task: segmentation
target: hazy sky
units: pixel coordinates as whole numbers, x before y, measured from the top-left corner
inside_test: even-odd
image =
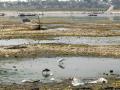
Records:
[[[1,1],[17,1],[15,0],[0,0]],[[58,0],[61,1],[70,1],[68,0]],[[19,0],[22,1],[27,1],[25,0]]]
[[[0,0],[1,1],[17,1],[15,0]],[[25,0],[20,0],[23,1],[27,1]]]
[[[1,1],[18,1],[16,0],[0,0]],[[67,0],[59,0],[62,1],[69,1]],[[22,1],[27,1],[25,0],[19,0]]]

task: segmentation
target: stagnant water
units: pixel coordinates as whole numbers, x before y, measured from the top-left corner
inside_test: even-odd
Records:
[[[31,59],[33,58],[15,59],[1,59],[0,62],[0,82],[5,82],[5,83],[9,82],[14,83],[12,82],[20,83],[23,79],[32,80],[30,79],[34,80],[38,79],[42,80],[44,79],[42,75],[42,70],[46,68],[50,69],[53,74],[52,78],[53,77],[57,80],[63,79],[71,77],[81,77],[79,78],[95,77],[101,75],[105,72],[109,72],[109,70],[114,70],[114,72],[120,74],[120,59],[110,58],[104,58],[82,57],[62,57],[63,58],[64,58],[63,65],[64,68],[59,67],[58,64],[59,66],[58,62],[61,57],[56,57],[57,58],[39,58]]]
[[[60,37],[54,38],[57,40],[54,40],[58,43],[72,44],[82,44],[95,45],[119,45],[120,43],[120,37],[119,36],[117,37]]]
[[[30,39],[1,39],[0,42],[0,46],[7,46],[12,45],[16,45],[29,44],[35,44],[39,42],[39,41],[34,40]]]
[[[68,36],[70,37],[65,36],[67,37],[56,37],[52,39],[54,40],[39,40],[25,39],[16,39],[4,40],[0,40],[0,46],[16,45],[27,44],[33,44],[48,43],[57,43],[72,44],[81,44],[96,45],[120,45],[120,37],[119,36],[113,37],[76,37]]]

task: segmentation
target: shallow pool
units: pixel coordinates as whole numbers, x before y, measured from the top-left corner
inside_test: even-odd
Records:
[[[79,37],[75,36],[77,37],[67,36],[63,36],[65,37],[56,37],[52,39],[54,40],[40,40],[26,39],[16,39],[4,40],[0,40],[0,46],[16,45],[31,44],[35,44],[50,43],[57,43],[72,44],[81,44],[96,45],[120,45],[120,36],[112,37]]]
[[[109,70],[114,70],[114,72],[120,74],[120,59],[110,58],[102,58],[84,57],[62,57],[62,58],[66,59],[63,62],[63,66],[64,68],[59,67],[59,63],[58,62],[61,57],[55,57],[57,58],[39,58],[31,59],[33,58],[15,59],[1,59],[0,62],[0,82],[12,82],[20,83],[23,79],[32,80],[30,79],[34,80],[38,79],[42,80],[44,79],[42,75],[42,70],[46,68],[50,69],[53,74],[52,78],[53,77],[57,80],[59,80],[71,77],[81,77],[79,78],[95,77],[101,75],[105,72],[109,72]]]
[[[16,45],[29,44],[35,44],[40,42],[38,40],[26,39],[1,39],[0,42],[0,46],[5,46],[12,45]]]
[[[65,36],[67,37],[60,37],[54,38],[57,40],[54,40],[58,43],[72,44],[82,44],[95,45],[120,45],[120,37],[119,36],[113,37],[76,37],[78,36],[74,37],[69,37]]]

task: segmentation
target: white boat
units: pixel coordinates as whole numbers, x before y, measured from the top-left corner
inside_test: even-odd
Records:
[[[26,22],[25,25],[27,28],[34,30],[40,30],[41,29],[41,25],[39,24],[34,24],[30,22]]]

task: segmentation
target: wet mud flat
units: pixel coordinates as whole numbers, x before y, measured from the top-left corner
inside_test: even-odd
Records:
[[[113,85],[111,84],[115,82],[115,80],[111,83],[107,84],[104,83],[100,84],[101,83],[97,84],[88,84],[77,86],[72,86],[70,79],[67,79],[61,82],[57,82],[47,83],[37,83],[39,82],[30,83],[16,84],[15,83],[10,85],[0,84],[0,90],[119,90],[120,88],[120,87],[113,86]]]
[[[2,85],[0,85],[0,90],[78,90],[78,89],[82,90],[83,87],[73,87],[70,82],[69,80],[64,80],[63,82],[57,83],[58,82],[49,83],[43,84],[45,83],[34,83],[20,84],[5,85],[0,84]],[[91,87],[87,87],[85,88],[90,88],[89,90],[91,90],[91,88]]]
[[[38,38],[42,36],[48,36],[46,37],[53,36],[92,36],[90,37],[94,36],[92,37],[97,36],[95,37],[99,36],[103,37],[106,36],[104,37],[113,36],[119,36],[120,34],[119,29],[120,31],[119,23],[118,26],[114,26],[114,23],[112,28],[111,29],[111,25],[107,24],[105,25],[108,26],[107,29],[103,28],[105,27],[100,25],[100,28],[99,26],[97,27],[96,28],[95,24],[90,25],[89,23],[87,24],[79,24],[81,25],[68,24],[67,26],[56,28],[52,29],[54,28],[49,29],[49,28],[45,30],[39,30],[23,29],[16,29],[18,28],[7,30],[5,29],[0,31],[1,32],[0,37],[1,38],[6,38],[4,37],[8,38],[6,37],[10,38],[23,37],[25,38],[28,37],[32,36],[30,37],[38,37]]]
[[[89,86],[81,86],[73,87],[69,81],[67,80],[60,83],[56,83],[58,82],[54,83],[56,82],[52,83],[45,84],[39,83],[41,84],[35,83],[30,83],[21,85],[19,84],[20,85],[15,84],[11,85],[3,85],[1,84],[0,86],[0,90],[99,90],[97,89],[93,89],[95,85],[91,86],[87,85]],[[104,90],[103,88],[102,90]]]
[[[49,56],[47,57],[52,56],[93,56],[108,57],[120,57],[120,45],[76,45],[62,44],[58,44],[53,43],[49,44],[42,44],[28,45],[18,46],[20,45],[16,46],[8,46],[4,47],[4,46],[0,48],[0,57],[9,57],[7,58],[14,57],[28,57],[43,56]]]
[[[118,39],[114,41],[115,38],[119,38],[120,34],[120,24],[118,23],[77,23],[79,24],[73,23],[75,24],[67,23],[68,24],[64,23],[65,24],[64,28],[62,27],[52,29],[42,30],[21,29],[13,29],[7,30],[5,29],[0,31],[0,36],[1,40],[4,39],[14,39],[18,40],[15,38],[22,39],[34,39],[38,40],[38,41],[31,41],[34,43],[29,43],[29,41],[27,41],[27,45],[23,43],[21,44],[23,45],[10,45],[6,46],[2,45],[0,47],[0,57],[9,57],[7,58],[14,57],[28,57],[45,56],[49,57],[54,56],[91,56],[110,57],[120,57],[120,52],[119,39]],[[68,41],[73,37],[80,37],[78,40],[80,42],[76,43],[72,43],[72,41]],[[46,41],[42,43],[40,43],[39,44],[39,40],[48,40],[50,39],[59,39],[57,42],[57,40],[49,43],[49,41]],[[66,36],[72,36],[68,38],[67,39],[63,37]],[[106,42],[105,40],[102,39],[106,39]],[[84,41],[81,40],[85,39],[84,40]],[[74,39],[77,40],[76,38]],[[90,42],[87,41],[89,40]],[[60,41],[65,41],[63,42]],[[95,44],[98,43],[97,45]],[[113,37],[114,35],[114,39]]]

